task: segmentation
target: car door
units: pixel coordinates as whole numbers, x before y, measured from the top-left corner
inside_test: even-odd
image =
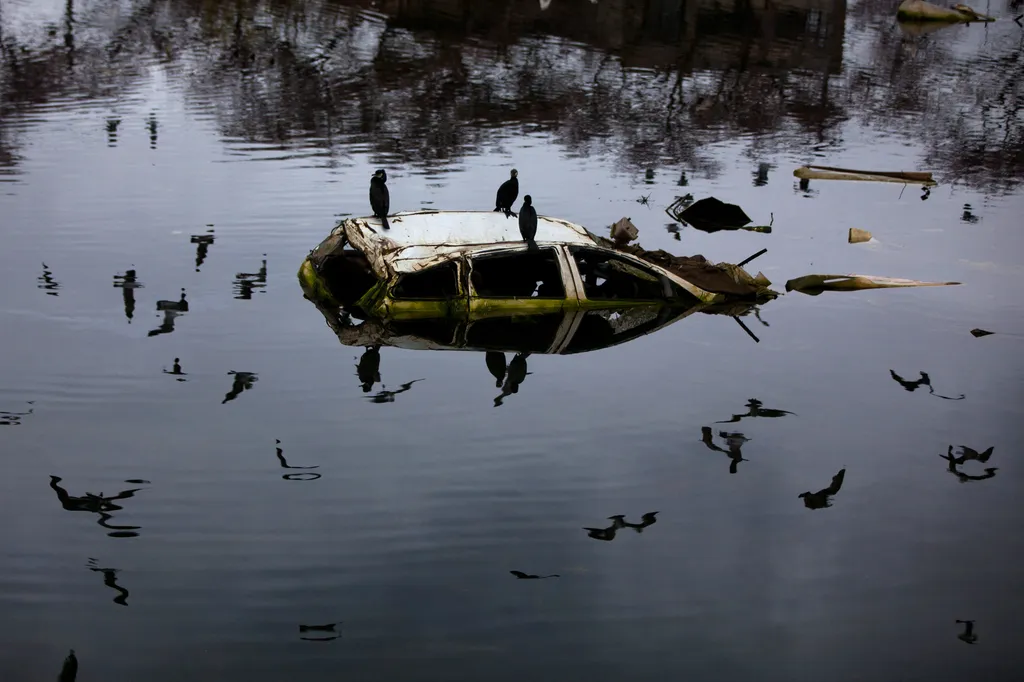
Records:
[[[474,317],[489,315],[533,314],[563,310],[567,299],[576,300],[576,291],[564,251],[560,246],[546,246],[531,250],[524,247],[483,251],[469,256],[469,309]]]
[[[582,289],[580,299],[583,307],[618,307],[624,305],[648,305],[653,303],[670,304],[692,304],[697,300],[681,286],[654,268],[642,262],[608,250],[582,246],[571,246],[568,250],[578,278],[578,286]]]

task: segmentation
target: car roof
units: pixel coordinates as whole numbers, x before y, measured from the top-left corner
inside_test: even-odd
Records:
[[[410,272],[441,262],[459,253],[482,250],[501,245],[517,246],[524,244],[517,219],[505,217],[503,213],[491,211],[429,211],[399,213],[389,217],[390,230],[383,230],[378,218],[351,218],[344,221],[342,226],[350,243],[365,254],[378,275],[385,275],[387,262],[398,272]],[[594,247],[598,245],[593,235],[581,226],[555,218],[538,216],[538,226],[535,240],[539,243],[554,243]]]

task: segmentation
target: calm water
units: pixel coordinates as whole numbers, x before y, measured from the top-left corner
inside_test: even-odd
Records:
[[[55,679],[70,648],[76,650],[80,680],[752,680],[1013,680],[1024,630],[1021,526],[1024,315],[1024,114],[1024,36],[1001,0],[980,7],[1002,20],[921,34],[896,25],[893,2],[796,0],[772,4],[607,0],[407,1],[0,0],[0,493],[8,521],[0,526],[0,678],[7,682]],[[859,273],[964,283],[954,287],[783,296],[743,319],[759,344],[726,316],[697,315],[620,346],[572,356],[530,355],[526,381],[500,405],[482,354],[382,349],[379,382],[364,393],[355,369],[364,349],[344,346],[301,293],[294,272],[341,215],[367,215],[369,175],[386,166],[393,208],[486,209],[513,165],[539,210],[600,231],[629,215],[644,246],[734,263],[767,246],[753,265],[776,284],[807,273]],[[773,233],[703,232],[671,223],[662,209],[684,193],[737,203]],[[802,188],[791,170],[804,163],[884,170],[932,169],[939,186],[814,181]],[[960,444],[992,456],[950,469],[940,456]],[[808,509],[828,483],[845,467],[845,480],[827,508]],[[656,522],[640,532],[607,519],[620,513],[632,525],[656,510]],[[181,315],[157,309],[184,291],[190,308]],[[848,245],[848,228],[870,229],[876,242]],[[590,537],[584,528],[618,527],[612,542]],[[974,620],[975,644],[961,642],[959,620]],[[131,268],[141,286],[125,288],[116,277]],[[561,577],[518,581],[509,571]]]

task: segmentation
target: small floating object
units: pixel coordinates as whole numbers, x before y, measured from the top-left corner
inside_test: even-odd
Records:
[[[797,291],[810,295],[817,295],[823,291],[856,291],[868,289],[914,287],[939,286],[959,285],[959,282],[926,282],[907,279],[865,275],[832,275],[812,274],[786,281],[786,291]]]
[[[628,217],[624,217],[611,226],[611,239],[618,245],[624,245],[638,238],[639,233],[638,230]]]
[[[837,180],[891,182],[904,184],[911,183],[921,183],[931,187],[936,185],[931,172],[905,171],[871,171],[812,165],[805,165],[794,170],[794,176],[803,180]]]
[[[994,332],[989,331],[978,328],[974,328],[976,329],[972,329],[970,333],[976,338],[994,334]]]
[[[848,243],[853,244],[867,242],[872,239],[872,234],[868,231],[850,227],[848,237]]]

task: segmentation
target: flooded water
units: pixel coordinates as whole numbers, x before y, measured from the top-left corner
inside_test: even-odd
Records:
[[[1011,3],[977,6],[1000,21],[930,30],[896,24],[892,2],[803,0],[725,4],[685,0],[429,1],[0,0],[0,492],[8,521],[0,526],[0,679],[53,680],[73,648],[80,680],[671,680],[1012,680],[1023,635],[1020,427],[1024,420],[1024,231],[1024,36]],[[624,344],[571,355],[531,353],[519,391],[501,399],[483,353],[381,348],[378,380],[363,347],[344,346],[297,284],[296,269],[343,215],[369,215],[369,176],[386,167],[392,209],[487,209],[512,166],[539,211],[602,233],[628,215],[645,247],[735,263],[767,247],[751,265],[783,292],[786,280],[811,273],[858,273],[962,284],[946,287],[784,295],[739,319],[697,314]],[[736,203],[772,233],[697,230],[672,221],[663,209],[685,193]],[[939,185],[798,180],[792,170],[806,163],[859,169],[932,171]],[[872,243],[847,244],[852,227],[872,231]]]

